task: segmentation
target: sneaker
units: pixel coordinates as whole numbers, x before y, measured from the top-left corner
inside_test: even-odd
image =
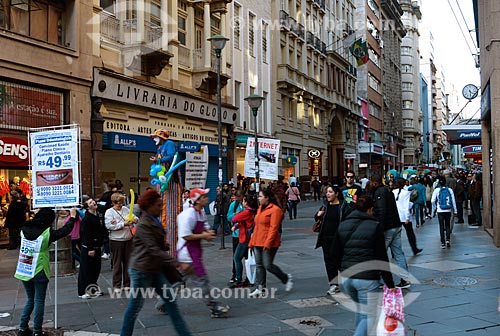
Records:
[[[249,297],[252,298],[257,298],[263,295],[264,293],[264,289],[257,288],[249,294]]]
[[[223,306],[221,305],[217,305],[211,308],[211,317],[218,318],[216,317],[220,317],[226,314],[230,309],[231,308],[227,305]]]
[[[330,287],[328,291],[327,290],[327,294],[332,295],[334,295],[340,292],[340,290],[338,286],[334,284],[332,285],[330,285]]]
[[[414,251],[414,256],[416,256],[420,254],[423,250],[424,249],[416,249],[418,250]]]
[[[110,257],[110,255],[106,253],[103,253],[101,257],[101,259],[108,260]]]
[[[236,281],[235,277],[231,277],[229,281],[230,284],[234,283]]]
[[[290,274],[288,274],[288,279],[285,285],[285,291],[288,292],[292,290],[293,286],[293,282],[292,275]]]
[[[29,327],[25,329],[20,329],[17,331],[17,335],[20,336],[32,336],[33,334],[33,332]]]
[[[33,336],[48,336],[50,335],[46,332],[42,330],[41,331],[37,331],[33,332]]]
[[[442,243],[441,246],[442,249],[445,249],[446,247],[444,243]]]
[[[446,245],[448,248],[451,247],[450,241],[446,241]]]
[[[88,294],[85,294],[78,296],[80,299],[87,300],[93,298]]]
[[[410,282],[403,279],[401,279],[401,282],[397,285],[396,286],[396,287],[404,289],[404,288],[408,288],[412,285],[411,284]]]

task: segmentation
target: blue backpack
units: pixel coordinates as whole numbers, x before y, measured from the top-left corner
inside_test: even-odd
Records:
[[[452,204],[451,194],[448,187],[441,187],[440,190],[438,197],[438,202],[440,209],[445,210],[451,209],[453,207]]]

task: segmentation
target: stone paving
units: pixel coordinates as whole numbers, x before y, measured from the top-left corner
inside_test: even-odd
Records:
[[[415,231],[419,245],[425,251],[414,258],[403,231],[403,245],[411,274],[417,281],[405,293],[417,298],[405,307],[408,335],[428,336],[437,335],[457,336],[462,335],[500,335],[500,317],[497,310],[500,287],[500,251],[493,245],[491,237],[482,229],[472,228],[465,224],[455,224],[451,248],[442,250],[440,246],[438,225],[436,217]],[[319,207],[319,202],[305,201],[299,204],[299,214],[297,220],[285,220],[283,227],[283,242],[275,261],[285,272],[293,274],[295,286],[291,293],[284,292],[284,286],[273,276],[268,276],[268,288],[276,288],[275,298],[250,299],[245,293],[243,298],[230,298],[221,300],[232,307],[227,318],[211,319],[208,311],[199,298],[180,298],[177,303],[194,335],[340,335],[352,335],[355,315],[326,294],[327,284],[321,250],[314,250],[316,235],[310,229],[313,223],[312,216]],[[80,336],[119,334],[127,302],[125,298],[112,298],[108,295],[83,302],[77,297],[76,284],[76,274],[58,278],[58,327],[65,330],[65,335]],[[20,314],[25,302],[25,293],[19,281],[13,278],[17,251],[0,250],[0,314],[9,313],[7,317],[0,317],[0,336],[18,325]],[[212,285],[222,290],[230,277],[231,259],[230,237],[226,237],[226,249],[221,251],[219,239],[205,246],[205,258]],[[150,335],[175,333],[168,317],[154,311],[155,300],[151,299],[146,301],[136,323],[134,335]],[[46,301],[45,324],[47,328],[54,328],[54,279],[51,279]],[[109,261],[104,261],[99,284],[105,293],[111,287],[111,275]],[[338,294],[338,301],[342,301],[342,294]]]

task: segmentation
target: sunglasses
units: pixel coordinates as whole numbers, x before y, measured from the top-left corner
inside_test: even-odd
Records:
[[[354,176],[346,176],[346,178],[354,178]]]

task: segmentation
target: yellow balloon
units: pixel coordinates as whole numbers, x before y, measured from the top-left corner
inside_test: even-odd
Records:
[[[132,221],[134,220],[133,209],[134,209],[135,195],[133,189],[130,189],[131,200],[130,205],[129,212],[125,218],[126,221]]]

